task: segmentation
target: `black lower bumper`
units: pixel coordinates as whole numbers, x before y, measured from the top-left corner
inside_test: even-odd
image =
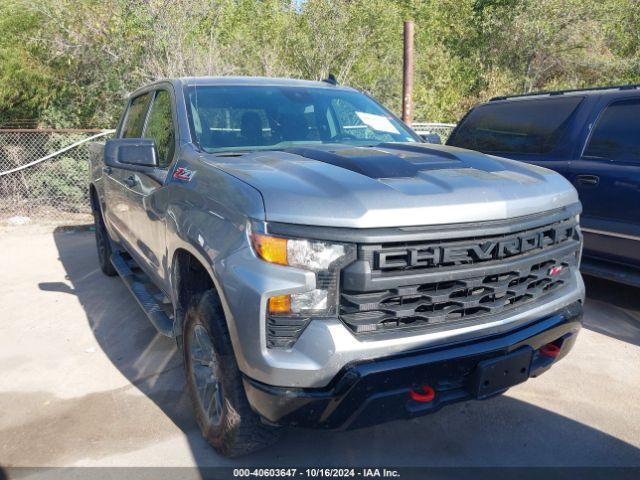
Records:
[[[244,384],[248,399],[255,411],[267,422],[272,424],[331,429],[353,429],[403,418],[411,418],[433,412],[447,404],[474,398],[484,398],[502,393],[510,386],[541,374],[570,351],[581,327],[582,305],[577,302],[550,316],[503,335],[478,339],[474,341],[410,352],[392,357],[349,365],[326,388],[308,389],[269,386],[245,377]],[[424,396],[417,400],[409,394],[411,389],[421,394],[425,385],[432,387],[436,397],[426,402]],[[544,346],[553,344],[552,353]],[[509,376],[501,379],[498,375]]]

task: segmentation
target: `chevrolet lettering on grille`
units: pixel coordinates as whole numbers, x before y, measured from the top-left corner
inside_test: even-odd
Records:
[[[452,265],[500,259],[525,253],[532,250],[560,243],[574,236],[574,226],[558,226],[543,231],[527,232],[498,240],[494,239],[466,244],[410,247],[405,249],[389,251],[378,251],[375,256],[377,268],[382,269],[392,269],[416,267],[433,267],[443,265]]]

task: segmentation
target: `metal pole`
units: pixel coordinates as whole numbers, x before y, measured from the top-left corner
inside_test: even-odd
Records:
[[[402,120],[409,125],[412,123],[413,113],[412,97],[413,83],[413,69],[414,33],[414,21],[404,21],[404,46],[403,69],[403,92],[402,115]]]

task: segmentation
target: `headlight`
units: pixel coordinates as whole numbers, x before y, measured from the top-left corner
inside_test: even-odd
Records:
[[[345,255],[345,245],[296,239],[288,239],[261,234],[253,232],[251,236],[252,244],[259,257],[268,262],[302,268],[316,272],[327,270],[337,260]]]
[[[309,270],[316,274],[316,289],[308,292],[270,297],[268,306],[270,314],[283,315],[329,315],[335,313],[337,302],[337,291],[339,270],[348,263],[355,258],[355,249],[352,245],[292,238],[278,237],[256,232],[249,226],[248,232],[251,243],[258,257],[267,262]]]

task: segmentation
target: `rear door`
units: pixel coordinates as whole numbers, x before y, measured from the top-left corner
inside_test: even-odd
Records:
[[[579,159],[571,163],[570,179],[578,191],[583,207],[581,224],[585,237],[585,253],[591,256],[623,262],[632,262],[640,266],[640,96],[635,98],[617,99],[605,106],[599,115]]]
[[[120,168],[104,167],[106,207],[105,217],[109,225],[115,230],[118,237],[128,245],[132,245],[134,241],[134,234],[131,228],[131,218],[130,213],[132,205],[131,201],[132,173],[129,169]],[[143,130],[151,99],[151,93],[145,93],[130,100],[119,134],[120,138],[140,138]]]

